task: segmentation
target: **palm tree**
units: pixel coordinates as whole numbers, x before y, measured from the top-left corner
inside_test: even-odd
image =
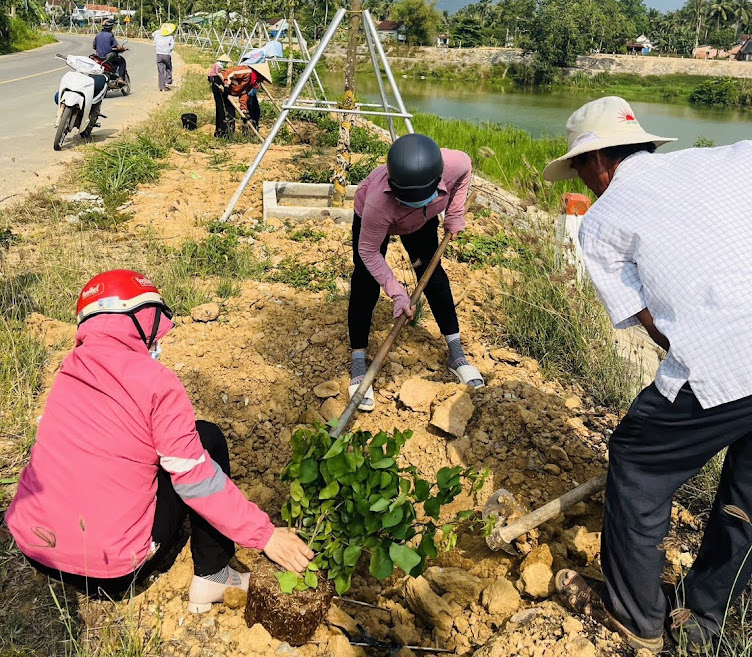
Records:
[[[750,22],[752,22],[752,2],[749,0],[736,0],[733,5],[732,13],[735,20],[735,34],[738,38],[741,29],[742,34],[747,30],[749,30]]]
[[[720,30],[721,22],[725,25],[729,16],[733,14],[734,6],[730,0],[713,0],[708,11],[708,17],[711,19],[716,17],[717,23],[717,29]]]

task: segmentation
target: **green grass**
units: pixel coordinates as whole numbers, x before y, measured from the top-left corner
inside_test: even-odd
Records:
[[[22,451],[33,433],[30,423],[30,417],[35,405],[37,393],[41,387],[43,376],[43,369],[47,353],[41,340],[24,330],[23,321],[4,314],[0,319],[0,397],[4,401],[0,410],[0,436],[14,436],[19,439]]]
[[[161,166],[159,160],[167,156],[169,148],[165,143],[148,137],[144,134],[139,134],[132,139],[118,140],[103,148],[95,148],[86,160],[83,169],[85,178],[93,188],[103,199],[107,207],[113,207],[122,203],[125,199],[139,184],[157,181]]]
[[[21,19],[17,17],[10,18],[10,38],[8,42],[4,42],[0,41],[0,55],[15,52],[19,52],[37,48],[44,45],[57,42],[56,38],[50,34],[41,32],[29,26]]]
[[[561,267],[556,256],[553,226],[540,225],[525,231],[508,231],[509,237],[475,239],[481,248],[480,257],[472,253],[469,257],[494,262],[503,248],[501,261],[509,271],[502,278],[498,295],[485,321],[484,330],[491,336],[500,324],[499,342],[507,341],[520,352],[537,360],[547,375],[562,380],[575,380],[591,395],[596,404],[622,409],[628,407],[639,388],[640,381],[632,365],[620,356],[614,342],[613,330],[594,289],[590,284],[576,285],[574,269]],[[519,245],[512,254],[507,252],[513,243]]]
[[[521,249],[523,245],[517,244],[506,232],[502,231],[492,236],[475,234],[469,231],[463,231],[455,241],[451,242],[447,250],[447,255],[460,262],[469,264],[473,270],[497,265],[508,264],[510,260],[517,256],[517,249]]]
[[[305,227],[296,231],[292,231],[289,235],[289,239],[299,242],[317,242],[325,238],[327,234],[323,231],[317,231],[310,227]]]
[[[560,208],[562,194],[566,192],[589,193],[580,180],[551,183],[542,179],[542,171],[546,164],[567,151],[565,138],[533,138],[525,131],[510,125],[488,123],[478,124],[452,119],[444,119],[436,115],[417,113],[412,120],[414,131],[432,136],[442,147],[465,151],[470,156],[475,170],[479,171],[528,203],[534,203],[545,209],[552,210]]]
[[[298,263],[294,258],[285,258],[277,267],[270,277],[272,281],[286,284],[297,289],[305,289],[313,292],[326,291],[333,292],[336,288],[336,280],[339,274],[336,268],[332,266],[321,269],[314,265]]]

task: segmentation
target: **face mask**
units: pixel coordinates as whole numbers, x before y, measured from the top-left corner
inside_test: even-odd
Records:
[[[438,197],[438,191],[434,191],[434,192],[429,198],[422,201],[416,202],[409,202],[397,199],[400,203],[406,206],[413,208],[421,208],[426,206]]]
[[[154,360],[158,360],[159,359],[162,352],[162,348],[161,345],[159,341],[156,341],[156,346],[154,350],[150,350],[150,355]]]

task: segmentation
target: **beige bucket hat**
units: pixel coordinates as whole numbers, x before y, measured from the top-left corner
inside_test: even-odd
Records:
[[[543,171],[544,180],[557,181],[577,178],[577,173],[571,166],[571,158],[581,154],[615,146],[653,142],[657,146],[677,140],[674,138],[665,138],[648,133],[640,126],[631,107],[624,99],[614,96],[608,96],[589,102],[573,113],[569,118],[566,125],[568,145],[569,149],[566,154],[549,163]]]
[[[272,82],[272,77],[269,65],[265,62],[261,62],[263,63],[247,64],[251,69],[255,71],[260,75],[267,81]]]

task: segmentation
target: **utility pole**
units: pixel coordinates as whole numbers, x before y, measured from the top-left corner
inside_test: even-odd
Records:
[[[339,133],[335,168],[333,178],[334,192],[332,201],[333,207],[343,207],[352,159],[350,144],[353,114],[342,114]],[[358,38],[361,20],[361,0],[352,0],[350,11],[351,15],[345,74],[345,83],[343,96],[339,105],[340,109],[351,110],[355,109],[355,86]]]

